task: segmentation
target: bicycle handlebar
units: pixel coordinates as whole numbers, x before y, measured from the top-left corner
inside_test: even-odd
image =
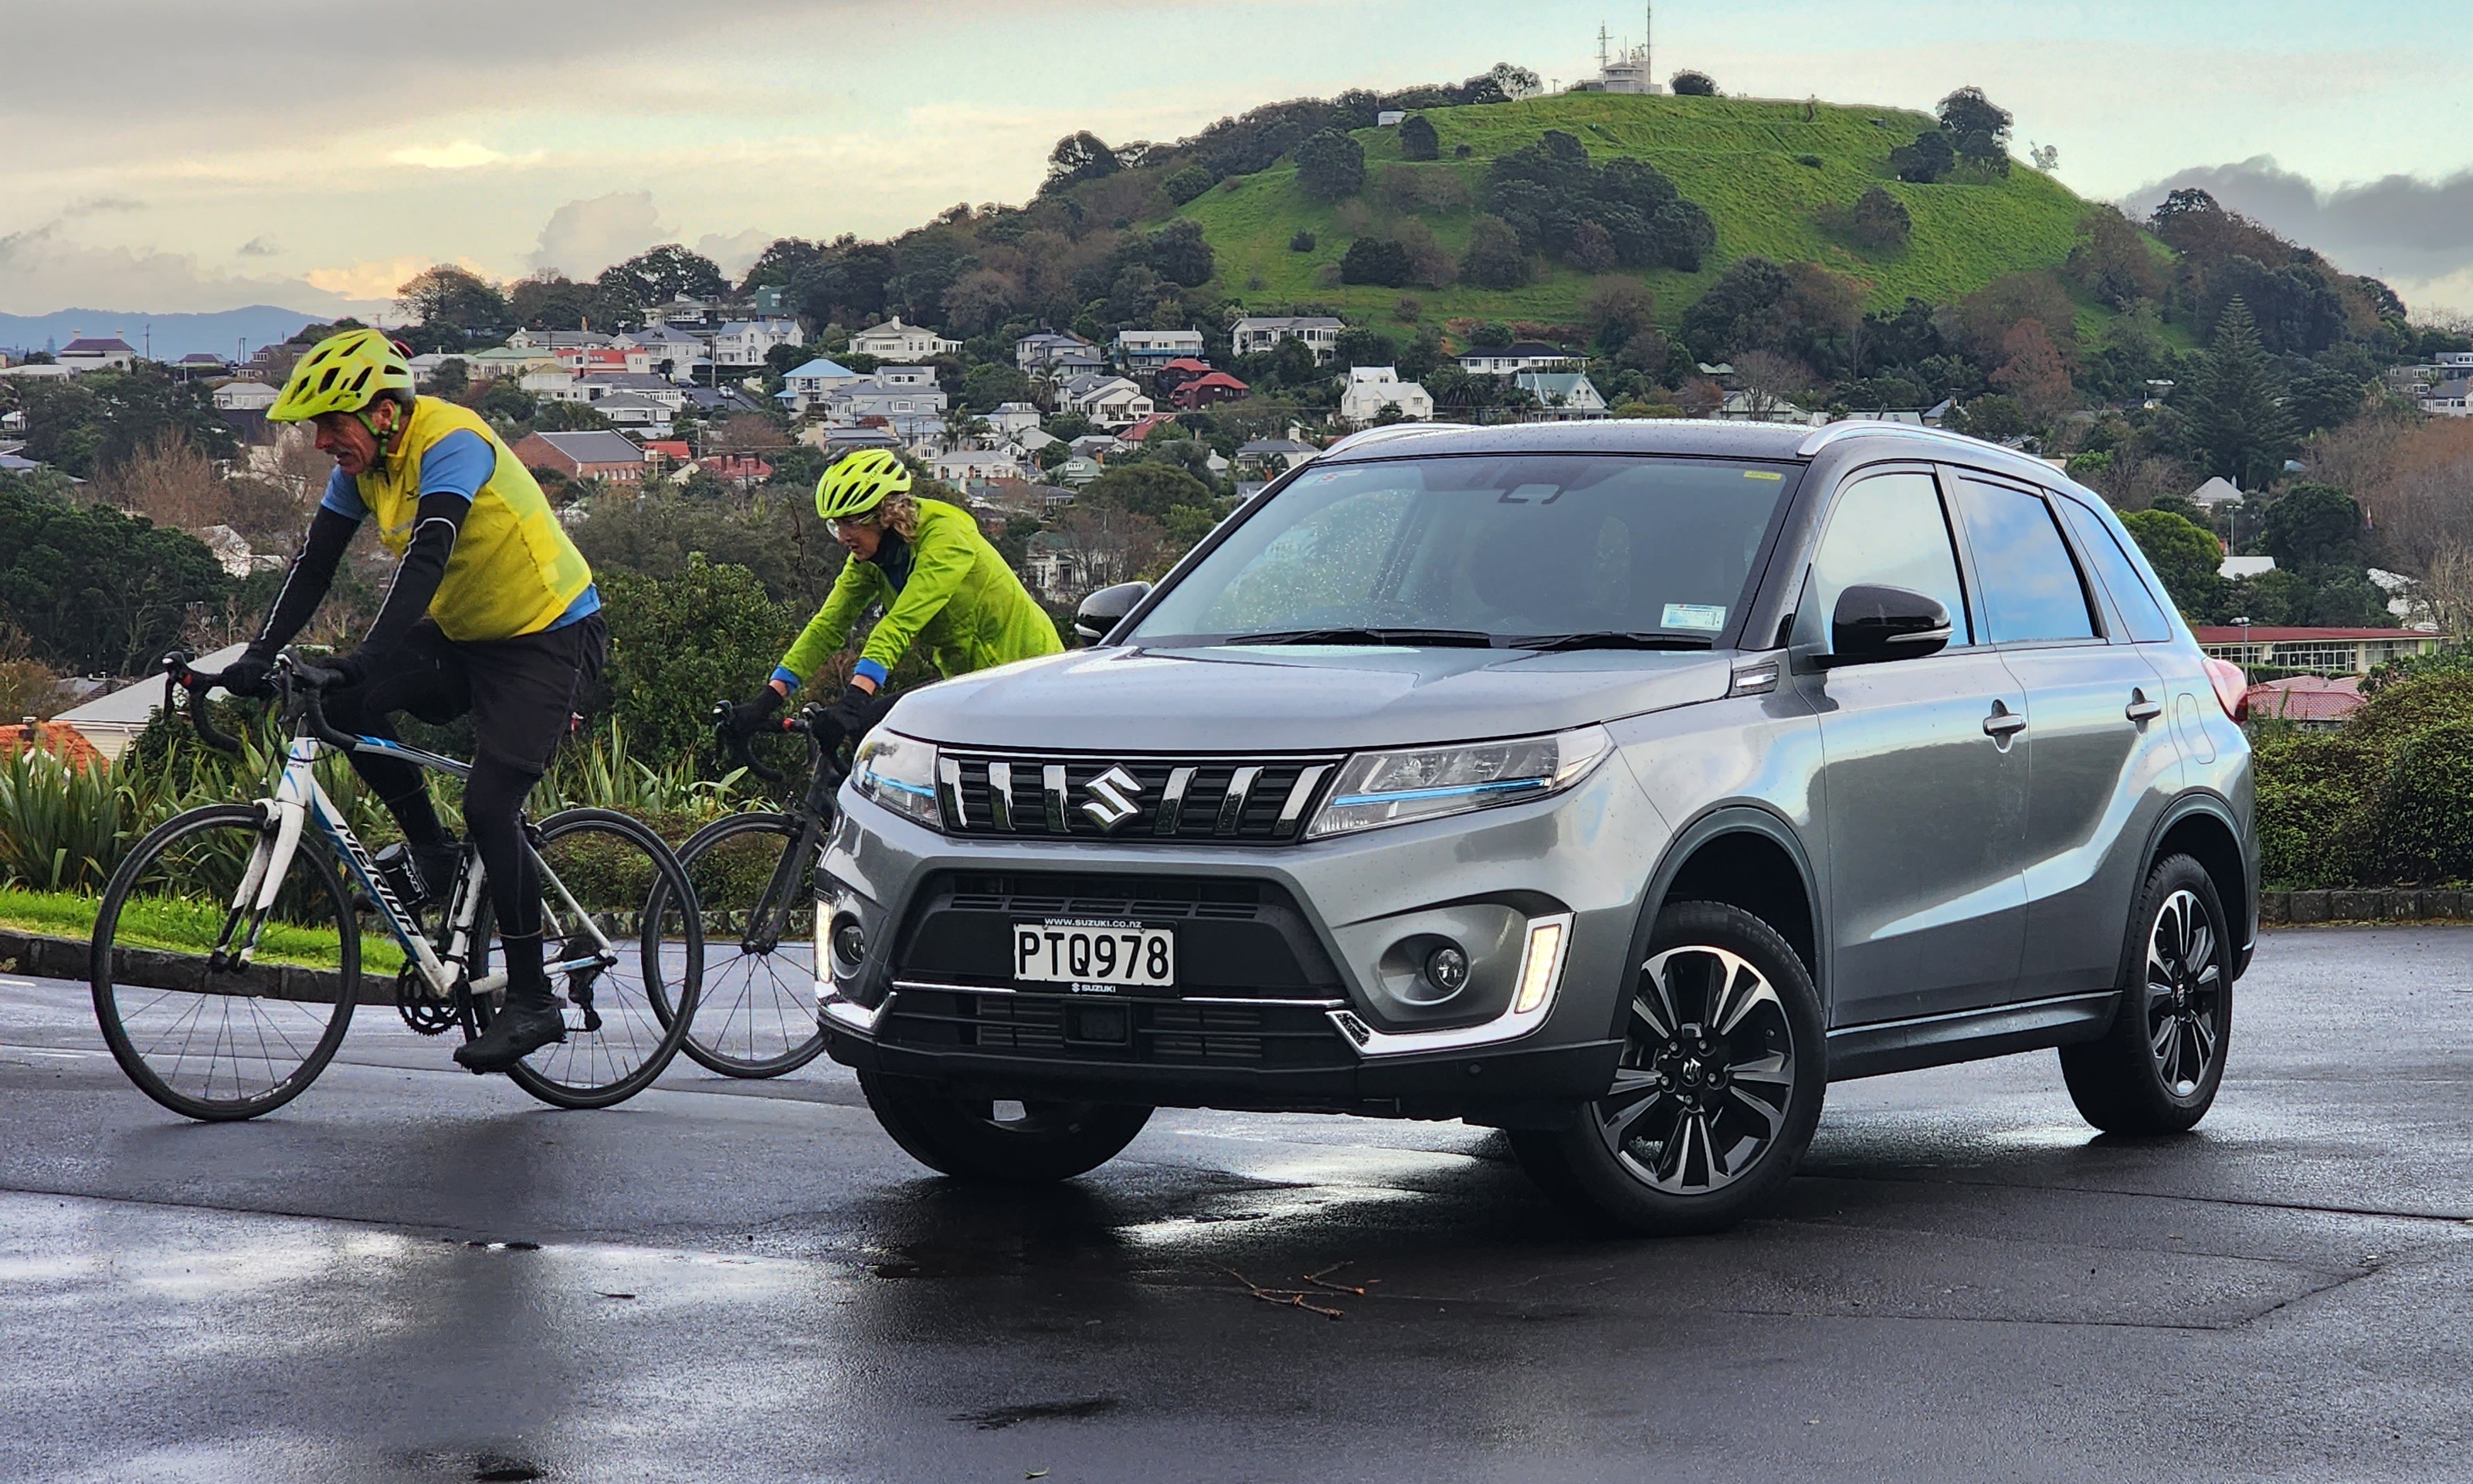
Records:
[[[165,709],[177,713],[182,710],[176,697],[184,690],[188,695],[187,719],[202,741],[216,750],[236,754],[242,751],[241,740],[218,728],[207,706],[205,693],[221,680],[220,673],[198,672],[191,664],[192,655],[181,649],[165,654],[158,666],[166,676]]]
[[[326,687],[346,683],[347,678],[341,672],[314,664],[287,649],[281,658],[278,672],[288,674],[291,689],[297,689],[302,702],[301,717],[311,734],[323,744],[348,754],[358,746],[360,739],[332,728],[323,714],[323,692]]]
[[[750,744],[753,735],[805,735],[809,742],[813,765],[838,773],[832,764],[845,736],[829,718],[828,708],[819,703],[808,703],[796,717],[768,718],[755,732],[744,731],[731,723],[733,708],[730,701],[717,702],[708,714],[716,734],[732,760],[765,782],[781,782],[785,774],[756,758]]]

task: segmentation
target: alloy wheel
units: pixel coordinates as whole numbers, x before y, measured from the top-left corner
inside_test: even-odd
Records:
[[[2149,1044],[2164,1086],[2175,1097],[2189,1097],[2206,1083],[2221,1046],[2222,967],[2216,932],[2202,904],[2192,890],[2176,890],[2162,903],[2150,932],[2146,963],[2146,1027]]]
[[[1625,1017],[1625,1043],[1612,1090],[1593,1108],[1598,1136],[1633,1177],[1663,1193],[1703,1196],[1732,1184],[1758,1163],[1785,1128],[1794,1087],[1796,1051],[1792,1026],[1777,989],[1741,955],[1714,945],[1696,945],[1666,949],[1645,962]]]

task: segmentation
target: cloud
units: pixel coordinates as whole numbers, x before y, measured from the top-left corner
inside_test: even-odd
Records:
[[[739,277],[780,234],[755,228],[750,228],[732,234],[708,233],[699,238],[693,246],[694,251],[713,261],[725,276],[733,279]]]
[[[2223,205],[2318,251],[2348,271],[2389,278],[2402,291],[2409,282],[2436,302],[2461,310],[2473,303],[2473,170],[2434,181],[2403,174],[2324,189],[2302,174],[2283,169],[2272,156],[2260,156],[2237,163],[2186,169],[2135,192],[2124,203],[2124,210],[2143,219],[2171,190],[2194,187],[2208,191]]]
[[[250,257],[271,257],[279,255],[280,250],[269,234],[260,234],[238,248],[235,252],[235,256]]]
[[[96,195],[72,203],[63,211],[63,217],[72,219],[90,215],[132,212],[145,209],[145,203],[133,198],[109,195]]]
[[[388,157],[396,163],[436,170],[464,170],[500,162],[508,158],[504,154],[468,139],[458,139],[444,146],[412,146],[394,151]]]
[[[309,284],[325,292],[356,300],[393,300],[399,286],[434,265],[434,259],[418,255],[404,255],[378,260],[364,260],[341,267],[315,269],[303,275]]]
[[[376,307],[322,288],[300,277],[234,274],[201,268],[195,255],[124,247],[96,247],[65,236],[62,221],[57,220],[0,237],[0,313],[42,314],[72,304],[123,312],[210,311],[270,303],[305,312],[328,315]]]
[[[579,279],[592,276],[608,267],[665,239],[651,192],[643,191],[571,201],[556,209],[542,228],[528,263],[537,271],[556,271]]]

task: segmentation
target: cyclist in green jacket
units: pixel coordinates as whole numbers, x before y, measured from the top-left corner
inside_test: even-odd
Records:
[[[913,499],[911,471],[889,451],[873,448],[852,453],[831,467],[818,482],[816,510],[850,555],[826,601],[756,696],[733,706],[733,722],[750,731],[777,711],[827,657],[838,651],[870,609],[884,609],[831,715],[847,735],[856,739],[878,721],[890,703],[879,694],[888,673],[914,642],[923,642],[939,676],[949,677],[1063,651],[1056,628],[966,511],[938,501]]]

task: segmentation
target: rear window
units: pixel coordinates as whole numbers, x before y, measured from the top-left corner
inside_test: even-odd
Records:
[[[2059,504],[2098,577],[2123,617],[2130,638],[2137,643],[2169,641],[2173,633],[2169,618],[2101,518],[2074,500],[2064,499]]]

